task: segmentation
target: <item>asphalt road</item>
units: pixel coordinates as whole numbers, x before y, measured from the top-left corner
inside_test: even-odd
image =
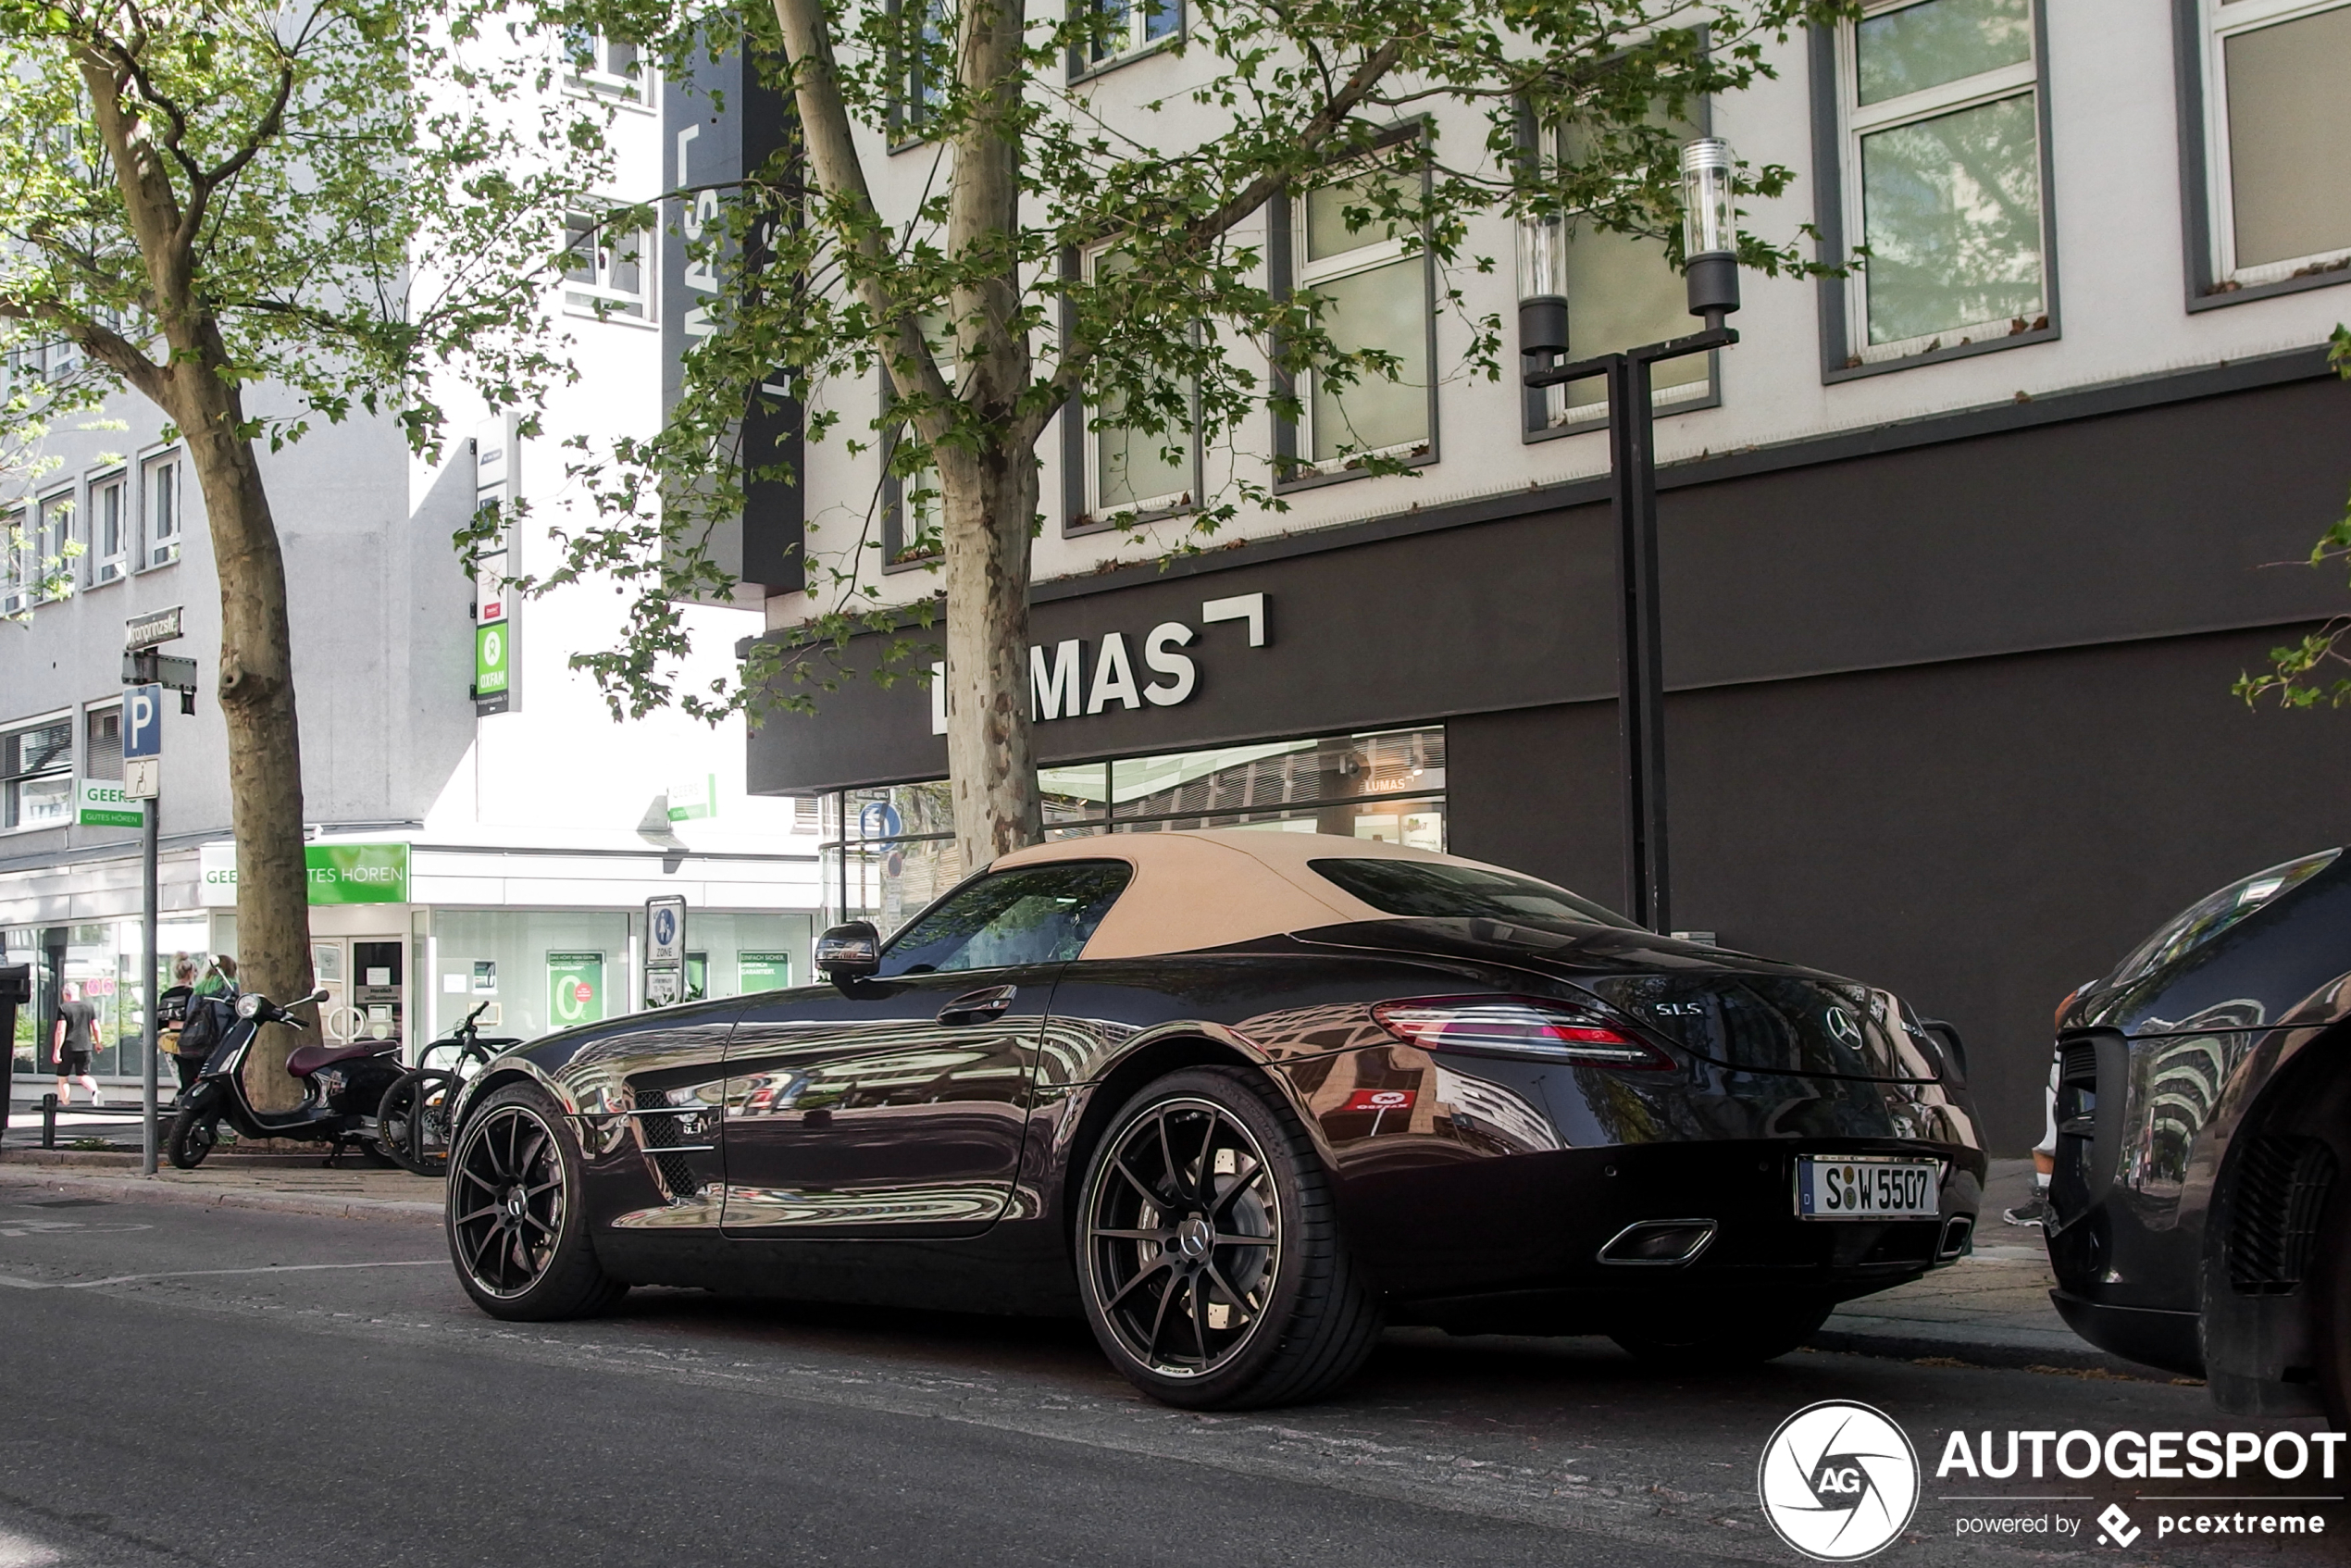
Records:
[[[1800,1561],[1769,1534],[1755,1500],[1757,1457],[1782,1419],[1821,1399],[1862,1400],[1902,1423],[1928,1465],[1924,1502],[1885,1563],[2343,1562],[2351,1507],[2312,1502],[2334,1533],[2320,1540],[2159,1539],[2149,1526],[2128,1551],[2095,1545],[2094,1523],[2073,1537],[1959,1537],[1959,1517],[2091,1517],[2115,1500],[2153,1525],[2141,1492],[2341,1496],[2344,1482],[2250,1486],[1941,1481],[1932,1472],[1950,1429],[2317,1427],[2220,1418],[2200,1388],[1802,1353],[1733,1377],[1670,1377],[1643,1371],[1603,1341],[1467,1340],[1394,1331],[1352,1391],[1317,1408],[1224,1416],[1179,1413],[1142,1401],[1101,1363],[1082,1325],[728,1301],[692,1292],[637,1291],[616,1316],[591,1324],[508,1326],[478,1314],[454,1285],[434,1229],[264,1213],[50,1200],[0,1190],[0,1568],[172,1564],[698,1565],[774,1563],[1237,1565],[1648,1564]]]

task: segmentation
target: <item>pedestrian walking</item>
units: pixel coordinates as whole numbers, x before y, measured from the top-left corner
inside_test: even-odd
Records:
[[[158,998],[159,1049],[171,1056],[177,1072],[179,1094],[183,1098],[198,1079],[205,1055],[195,1049],[183,1053],[181,1044],[198,972],[193,957],[181,956],[174,965],[174,984],[163,991]]]
[[[89,1089],[93,1105],[104,1105],[103,1096],[91,1071],[92,1053],[103,1043],[98,1039],[96,1007],[81,999],[80,984],[68,981],[62,985],[58,1017],[53,1032],[53,1059],[56,1067],[56,1096],[60,1106],[69,1104],[71,1084],[77,1080]]]

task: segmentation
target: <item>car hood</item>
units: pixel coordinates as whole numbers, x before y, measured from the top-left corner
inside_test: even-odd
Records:
[[[1297,941],[1531,972],[1594,995],[1673,1047],[1737,1071],[1890,1082],[1934,1082],[1956,1076],[1941,1044],[1894,993],[1834,975],[1747,953],[1686,942],[1642,930],[1564,921],[1401,918],[1317,928],[1292,934]]]

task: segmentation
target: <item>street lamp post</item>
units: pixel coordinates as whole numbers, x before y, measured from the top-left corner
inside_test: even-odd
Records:
[[[1703,137],[1682,149],[1686,272],[1689,312],[1704,319],[1704,329],[1691,335],[1570,362],[1565,274],[1565,223],[1560,218],[1522,220],[1518,232],[1519,326],[1523,384],[1530,390],[1605,377],[1618,543],[1617,575],[1620,625],[1620,743],[1625,817],[1625,882],[1632,917],[1652,930],[1670,931],[1666,789],[1651,368],[1656,363],[1736,343],[1740,336],[1723,321],[1739,305],[1731,194],[1732,154],[1720,139]]]

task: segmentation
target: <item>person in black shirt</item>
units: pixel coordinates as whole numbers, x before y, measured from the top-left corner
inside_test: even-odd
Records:
[[[71,1083],[78,1080],[90,1090],[93,1105],[103,1105],[103,1096],[90,1069],[92,1053],[98,1047],[95,1006],[81,999],[81,987],[70,980],[62,986],[58,1017],[53,1034],[53,1057],[57,1069],[56,1094],[60,1106],[69,1104]]]
[[[182,1055],[180,1042],[197,975],[197,966],[193,957],[181,956],[174,966],[174,984],[162,991],[158,999],[159,1050],[171,1056],[179,1079],[179,1092],[183,1098],[199,1078],[207,1053],[201,1049]]]

